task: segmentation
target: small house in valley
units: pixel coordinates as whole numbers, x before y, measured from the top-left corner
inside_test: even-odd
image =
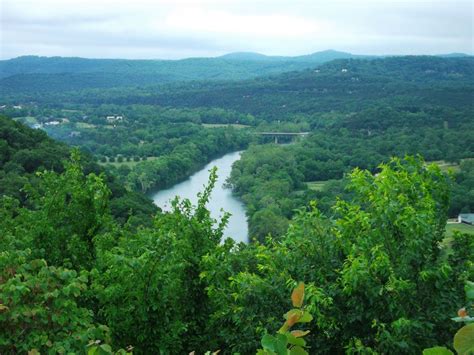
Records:
[[[106,120],[108,123],[112,123],[116,122],[123,121],[124,117],[120,115],[112,115],[110,116],[106,116]]]
[[[458,217],[458,223],[463,223],[471,225],[474,225],[474,213],[467,213],[463,214],[459,214]]]

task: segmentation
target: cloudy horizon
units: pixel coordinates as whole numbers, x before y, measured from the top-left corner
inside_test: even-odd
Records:
[[[69,56],[95,58],[174,59],[217,56],[232,52],[256,52],[268,55],[300,55],[330,49],[360,54],[384,55],[465,53],[474,55],[473,42],[473,5],[471,1],[375,0],[317,2],[308,0],[292,1],[206,0],[202,1],[158,0],[112,1],[72,0],[68,1],[50,0],[0,0],[1,29],[0,34],[0,59],[6,59],[24,55],[59,56]]]

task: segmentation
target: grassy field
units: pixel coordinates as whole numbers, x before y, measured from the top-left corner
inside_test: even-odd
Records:
[[[453,239],[453,235],[455,231],[459,231],[463,233],[466,233],[474,235],[474,226],[466,225],[468,224],[454,223],[448,223],[446,226],[446,233],[445,238],[441,241],[440,246],[442,250],[443,248],[444,257],[448,257],[452,252],[451,246],[452,244]]]
[[[430,164],[432,163],[437,164],[443,172],[447,172],[448,170],[452,170],[457,173],[460,169],[459,164],[454,163],[450,163],[443,160],[440,160],[436,161],[432,161],[426,162]],[[461,160],[467,160],[473,160],[474,158],[466,158]]]
[[[431,161],[427,163],[433,163],[439,166],[442,171],[445,172],[452,170],[455,172],[459,172],[460,168],[459,169],[459,164],[454,163],[450,163],[443,160],[438,160],[440,161]]]
[[[77,122],[76,125],[77,128],[95,128],[96,126],[92,124],[83,122]]]
[[[455,231],[459,231],[463,233],[467,233],[474,234],[474,226],[465,224],[463,223],[450,223],[446,225],[446,233],[448,237],[452,236],[454,232]]]
[[[232,127],[240,129],[245,128],[251,127],[249,125],[237,124],[204,124],[203,122],[202,126],[206,128],[211,128],[228,127]]]
[[[312,190],[317,191],[321,191],[326,183],[326,181],[311,181],[306,183],[309,189]]]

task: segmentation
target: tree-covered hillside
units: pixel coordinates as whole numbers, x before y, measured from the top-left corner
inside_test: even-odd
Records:
[[[39,182],[38,173],[48,169],[59,173],[64,171],[63,162],[69,158],[71,150],[68,146],[53,140],[40,130],[33,130],[6,117],[0,116],[0,196],[16,198],[23,205],[29,203],[28,195],[30,190],[24,187],[29,185],[36,186]],[[135,192],[128,191],[114,179],[103,175],[108,187],[112,193],[110,203],[110,207],[115,218],[121,223],[129,221],[134,225],[149,224],[151,216],[156,213],[157,209],[148,198]],[[83,155],[82,163],[86,173],[93,172],[100,175],[104,171],[94,162],[90,155]]]
[[[161,84],[179,81],[202,80],[241,80],[263,75],[276,74],[293,70],[299,70],[313,67],[333,59],[357,57],[348,53],[332,51],[326,51],[303,56],[295,57],[277,57],[234,53],[214,58],[194,58],[179,60],[134,60],[112,59],[96,59],[28,56],[0,61],[0,84],[3,94],[20,93],[33,93],[39,90],[44,91],[58,92],[96,88],[131,87]]]
[[[449,244],[443,243],[448,197],[446,178],[435,165],[426,167],[420,159],[391,160],[376,177],[367,171],[355,170],[349,177],[353,198],[336,203],[337,218],[329,219],[314,208],[300,210],[287,231],[278,241],[269,239],[263,244],[235,244],[229,239],[222,244],[226,218],[219,222],[213,220],[205,207],[215,179],[215,171],[211,172],[210,184],[201,195],[197,206],[176,199],[172,212],[156,215],[153,226],[131,230],[114,222],[107,207],[110,192],[100,175],[83,173],[76,151],[59,174],[48,170],[38,176],[38,183],[30,188],[23,208],[14,197],[0,197],[0,352],[5,353],[109,353],[120,348],[139,354],[160,353],[176,354],[218,349],[225,353],[251,354],[270,344],[259,339],[278,330],[281,317],[290,306],[288,295],[299,280],[306,284],[305,330],[309,330],[305,344],[309,353],[331,354],[347,352],[419,354],[424,348],[436,345],[449,345],[457,326],[448,319],[464,301],[463,283],[473,276],[474,238],[456,233]],[[293,325],[292,310],[286,314],[287,323]]]
[[[377,166],[394,155],[421,154],[429,161],[454,164],[474,157],[473,135],[474,99],[474,58],[467,57],[406,56],[370,59],[338,59],[311,69],[240,81],[198,81],[131,88],[94,89],[66,92],[32,91],[26,95],[16,91],[13,97],[16,103],[26,102],[21,109],[3,109],[17,119],[27,122],[32,119],[43,125],[58,117],[67,117],[69,122],[54,126],[44,126],[52,136],[83,148],[104,162],[119,159],[123,161],[148,158],[135,165],[116,163],[110,170],[125,186],[142,191],[168,186],[188,175],[217,155],[246,146],[249,142],[260,143],[269,142],[249,133],[260,131],[312,132],[305,140],[290,147],[275,147],[255,146],[235,166],[230,183],[246,204],[252,236],[262,239],[270,232],[274,235],[283,234],[295,208],[306,205],[312,199],[317,198],[326,212],[336,197],[343,192],[343,176],[356,167],[377,171]],[[470,211],[471,205],[463,191],[470,188],[470,180],[455,176],[449,216],[454,217],[461,211]],[[281,58],[269,58],[238,52],[225,60],[256,59],[265,62],[283,62]],[[126,119],[111,124],[106,117],[117,114]],[[229,127],[208,128],[214,125],[233,125],[248,128],[240,131]],[[57,85],[70,85],[70,81],[64,80]]]
[[[236,83],[197,83],[191,86],[181,85],[164,89],[148,90],[148,96],[130,93],[115,100],[109,96],[109,101],[126,103],[130,101],[168,106],[203,107],[223,107],[255,115],[268,120],[294,121],[296,115],[311,116],[322,112],[340,111],[349,113],[381,103],[391,106],[421,106],[473,107],[474,58],[453,58],[415,57],[398,57],[370,60],[339,60],[324,64],[316,69],[294,72]]]
[[[106,61],[54,58],[21,58],[30,71],[3,78],[1,110],[12,118],[0,117],[0,353],[178,354],[219,350],[224,354],[288,354],[323,354],[420,354],[424,348],[441,345],[453,348],[452,338],[458,327],[451,319],[459,308],[458,322],[470,321],[474,256],[473,234],[445,233],[447,217],[472,208],[474,141],[474,66],[473,58],[404,57],[337,60],[306,70],[240,81],[198,81],[148,86],[167,65],[181,65],[180,77],[223,75],[265,74],[260,68],[281,68],[285,60],[236,53],[229,57],[167,63]],[[237,243],[224,237],[228,215],[215,221],[206,206],[218,173],[213,169],[195,207],[187,200],[174,199],[171,212],[160,213],[145,196],[132,191],[166,187],[184,178],[218,155],[250,146],[234,166],[228,183],[247,206],[251,244]],[[287,145],[268,144],[261,131],[308,132],[306,136]],[[304,281],[305,293],[289,302],[291,290]],[[84,150],[80,152],[48,138],[45,132]],[[77,68],[64,74],[70,65]]]

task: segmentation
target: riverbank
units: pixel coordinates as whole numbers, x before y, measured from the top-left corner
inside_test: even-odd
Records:
[[[224,235],[232,238],[238,242],[248,242],[248,227],[245,207],[242,201],[232,194],[232,190],[224,186],[227,179],[230,175],[233,163],[240,159],[241,151],[229,153],[219,158],[213,160],[203,168],[192,175],[187,179],[167,189],[162,190],[155,193],[150,196],[156,205],[166,211],[170,211],[170,201],[176,196],[189,199],[194,205],[197,201],[197,194],[202,191],[204,187],[208,182],[210,169],[216,165],[218,178],[210,200],[207,206],[211,213],[212,217],[218,219],[223,216],[223,211],[231,213],[228,225],[225,231]]]

